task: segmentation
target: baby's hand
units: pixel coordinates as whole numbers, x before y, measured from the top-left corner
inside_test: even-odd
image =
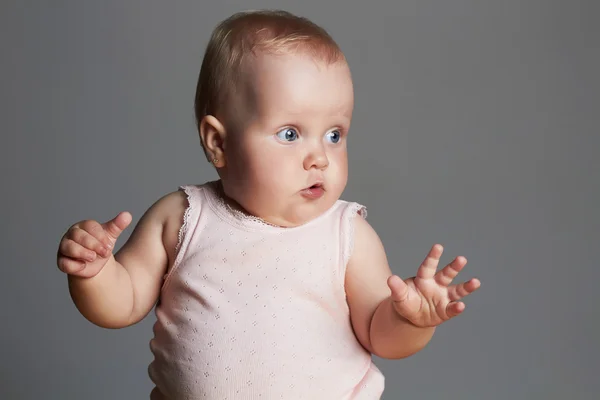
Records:
[[[480,281],[474,278],[466,282],[449,286],[468,261],[463,257],[457,257],[452,262],[436,273],[437,267],[444,248],[440,245],[434,245],[417,271],[417,275],[404,281],[396,276],[391,276],[388,280],[388,285],[392,292],[392,298],[395,310],[402,316],[418,327],[434,327],[463,312],[465,308],[465,304],[459,300],[480,288]]]
[[[59,246],[57,257],[57,264],[60,270],[68,274],[86,278],[95,276],[106,264],[112,256],[112,251],[119,235],[132,221],[131,215],[127,212],[122,212],[113,219],[105,223],[101,224],[93,220],[85,220],[77,223],[70,227],[61,240]]]

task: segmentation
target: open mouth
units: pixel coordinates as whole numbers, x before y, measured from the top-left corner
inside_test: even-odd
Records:
[[[308,187],[301,192],[304,197],[311,199],[317,199],[323,196],[324,194],[324,188],[322,183],[317,183],[313,185],[309,187]]]

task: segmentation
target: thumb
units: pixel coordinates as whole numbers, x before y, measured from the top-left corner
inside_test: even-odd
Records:
[[[413,292],[411,297],[411,293],[410,286],[397,275],[393,275],[388,278],[387,283],[391,291],[391,298],[394,309],[402,316],[410,320],[414,311],[416,297]]]
[[[130,224],[132,220],[132,215],[128,212],[120,212],[116,217],[109,221],[105,222],[102,226],[105,231],[113,241],[116,241],[119,236]]]
[[[408,299],[409,291],[409,287],[406,282],[403,281],[398,275],[393,275],[388,278],[387,283],[391,291],[391,297],[394,302],[404,302]]]

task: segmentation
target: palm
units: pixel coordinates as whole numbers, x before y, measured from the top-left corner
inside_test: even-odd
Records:
[[[453,280],[466,264],[466,258],[458,257],[438,272],[437,269],[443,249],[441,245],[434,245],[428,255],[419,268],[416,276],[403,281],[395,276],[390,277],[388,284],[392,292],[392,298],[395,310],[402,316],[417,326],[424,327],[431,327],[436,326],[453,317],[458,315],[464,310],[465,306],[460,300],[479,288],[480,284],[479,280],[474,279],[458,284],[452,284]]]

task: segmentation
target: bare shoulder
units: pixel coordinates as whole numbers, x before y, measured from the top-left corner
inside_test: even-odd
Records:
[[[165,227],[173,221],[178,219],[179,217],[183,217],[183,215],[187,206],[187,201],[185,193],[180,190],[176,190],[161,197],[152,204],[143,217],[145,219],[151,220],[153,223],[157,223]]]
[[[169,268],[172,264],[175,257],[175,250],[178,241],[179,231],[183,223],[184,215],[188,205],[187,195],[181,189],[167,194],[158,200],[152,207],[155,208],[156,217],[161,219],[163,223],[163,243],[168,256],[169,264]]]
[[[157,217],[163,218],[165,222],[169,222],[170,220],[175,219],[179,216],[183,217],[183,213],[184,213],[188,203],[186,194],[181,190],[177,190],[163,196],[155,202],[152,206],[155,210]]]
[[[354,218],[354,228],[353,249],[348,263],[347,272],[347,279],[355,279],[361,281],[366,277],[363,275],[371,275],[372,278],[375,271],[382,275],[388,275],[390,272],[384,247],[382,242],[376,231],[366,219],[357,214]],[[381,278],[378,275],[375,279]]]

